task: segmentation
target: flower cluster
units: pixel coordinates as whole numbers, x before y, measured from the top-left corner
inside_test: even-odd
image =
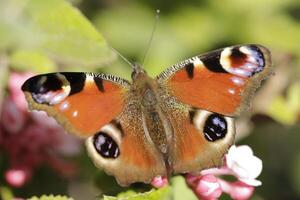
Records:
[[[9,79],[8,86],[8,94],[3,102],[1,111],[0,130],[0,148],[2,155],[4,155],[8,158],[9,166],[4,175],[6,180],[11,186],[20,187],[30,180],[35,169],[42,165],[47,165],[54,169],[63,175],[70,175],[74,172],[75,168],[74,164],[65,161],[60,157],[77,154],[80,150],[80,145],[78,140],[66,134],[62,128],[52,119],[48,117],[44,112],[37,112],[37,111],[29,113],[27,109],[27,104],[24,96],[20,88],[24,81],[32,75],[30,74],[22,74],[12,73]]]
[[[216,200],[221,196],[223,192],[229,194],[233,200],[245,200],[249,199],[252,195],[254,191],[254,186],[260,186],[261,182],[255,179],[261,174],[262,168],[262,162],[260,159],[253,155],[252,149],[249,146],[243,145],[241,146],[232,146],[229,150],[225,157],[225,165],[221,168],[214,168],[201,171],[199,175],[186,174],[185,178],[188,185],[200,199],[205,200]],[[157,188],[165,186],[168,183],[166,178],[162,177],[157,177],[152,180],[152,185]],[[225,180],[220,177],[223,175],[231,175],[237,178],[237,181],[231,182]]]

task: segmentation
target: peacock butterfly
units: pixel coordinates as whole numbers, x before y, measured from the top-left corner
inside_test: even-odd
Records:
[[[132,82],[107,74],[81,73],[53,73],[38,75],[27,80],[22,87],[29,105],[30,109],[43,110],[53,117],[69,132],[86,139],[86,146],[89,154],[96,166],[102,168],[109,174],[114,175],[120,185],[128,185],[134,182],[150,182],[152,178],[158,175],[168,176],[174,174],[199,171],[206,168],[221,166],[223,156],[234,141],[235,131],[234,118],[247,109],[255,91],[263,79],[267,78],[272,72],[270,51],[261,45],[238,45],[210,52],[203,55],[193,57],[168,68],[155,78],[149,77],[143,68],[137,65],[133,67]]]

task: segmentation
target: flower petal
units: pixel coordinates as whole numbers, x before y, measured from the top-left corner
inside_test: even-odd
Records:
[[[262,170],[262,161],[257,157],[253,155],[253,151],[250,147],[246,145],[244,145],[237,147],[235,146],[231,147],[227,155],[226,156],[226,164],[228,168],[232,170],[233,174],[235,174],[239,180],[243,180],[243,182],[247,183],[251,183],[250,185],[254,184],[255,186],[261,184],[258,180],[258,182],[254,179],[258,177]]]
[[[190,174],[185,175],[186,181],[189,186],[200,199],[205,200],[215,200],[219,198],[221,196],[222,192],[221,186],[219,182],[218,183],[218,178],[211,174],[201,175],[194,176]]]
[[[28,178],[26,171],[19,169],[9,169],[9,170],[5,172],[5,178],[6,180],[11,186],[16,187],[20,187],[24,185]]]
[[[152,186],[157,187],[155,188],[160,188],[165,186],[168,185],[168,179],[165,177],[160,176],[156,176],[156,178],[155,176],[151,182]]]
[[[262,184],[262,182],[258,180],[254,179],[244,179],[240,178],[239,180],[244,183],[250,186],[254,186],[255,187],[263,185]]]

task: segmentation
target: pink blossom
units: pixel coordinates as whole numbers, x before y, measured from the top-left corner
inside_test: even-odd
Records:
[[[228,193],[233,199],[238,200],[245,200],[249,199],[252,195],[254,191],[254,186],[258,186],[262,183],[256,179],[262,171],[262,161],[254,155],[252,150],[249,146],[243,145],[237,147],[233,145],[225,156],[225,166],[218,168],[214,168],[202,170],[198,176],[186,175],[186,182],[200,199],[209,200],[217,199],[223,192]],[[237,178],[239,180],[235,182],[229,182],[224,180],[220,177],[218,177],[224,175],[231,175]],[[203,181],[207,181],[211,184],[204,183],[203,185]],[[203,179],[208,176],[210,178]],[[212,193],[212,196],[208,195]]]
[[[152,186],[157,187],[155,188],[160,188],[165,186],[168,185],[168,179],[165,177],[159,176],[157,176],[153,178],[151,182]]]
[[[24,82],[29,78],[33,76],[33,74],[31,73],[11,73],[8,82],[8,87],[12,100],[20,110],[24,111],[28,109],[26,100],[25,100],[23,92],[21,91],[21,87]]]
[[[216,200],[221,196],[223,192],[229,194],[233,200],[246,200],[250,198],[254,192],[255,189],[254,186],[258,186],[262,183],[256,179],[262,171],[262,161],[254,155],[252,150],[249,146],[243,145],[237,147],[233,145],[225,156],[225,165],[220,168],[212,168],[201,171],[199,175],[186,174],[185,177],[187,185],[192,189],[199,199],[206,200]],[[152,184],[153,186],[158,188],[163,186],[168,183],[163,182],[163,177],[157,177],[153,179]],[[224,175],[230,175],[236,177],[239,181],[231,182],[227,181],[221,178]]]
[[[14,187],[19,187],[23,186],[28,179],[29,174],[24,170],[20,169],[10,169],[5,172],[5,178],[10,185]]]
[[[231,196],[232,199],[239,200],[245,200],[249,199],[252,195],[254,191],[254,187],[250,185],[247,185],[247,184],[240,181],[238,181],[231,183],[220,179],[219,181],[221,185],[223,191],[227,193]]]
[[[214,200],[218,199],[221,195],[222,193],[222,189],[220,184],[218,180],[219,179],[214,176],[215,175],[209,174],[201,176],[195,176],[188,174],[185,177],[187,183],[199,198],[199,199],[208,200]]]

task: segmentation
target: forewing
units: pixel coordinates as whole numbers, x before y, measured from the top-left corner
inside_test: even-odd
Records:
[[[87,137],[94,134],[103,126],[119,115],[124,107],[124,100],[130,84],[126,81],[119,78],[103,74],[81,73],[52,73],[48,74],[44,74],[32,77],[25,82],[22,87],[31,110],[42,110],[47,112],[47,114],[53,117],[70,133],[83,137]]]
[[[262,80],[266,78],[272,73],[271,58],[269,50],[262,46],[258,45],[239,45],[218,50],[202,55],[194,57],[171,67],[166,70],[157,77],[158,81],[167,87],[169,92],[182,102],[195,107],[224,115],[233,116],[237,115],[248,108],[251,100],[255,91],[260,85]]]

